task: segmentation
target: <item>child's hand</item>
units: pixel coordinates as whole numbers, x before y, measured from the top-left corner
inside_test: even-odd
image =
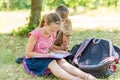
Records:
[[[68,45],[64,44],[62,44],[61,47],[61,49],[67,51],[68,49]]]
[[[49,57],[54,57],[55,53],[54,52],[50,52],[49,55]]]
[[[65,54],[68,52],[66,51],[60,50],[55,53]]]

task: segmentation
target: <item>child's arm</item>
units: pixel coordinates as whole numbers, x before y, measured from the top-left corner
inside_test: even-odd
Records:
[[[68,49],[69,40],[70,36],[68,36],[65,34],[61,37],[64,37],[61,39],[63,39],[62,43],[59,47],[57,44],[53,44],[51,48],[54,49],[58,50],[62,50],[67,51]]]
[[[66,53],[67,51],[66,50],[62,50],[61,48],[58,49],[59,46],[53,45],[50,49],[51,52],[58,53]],[[56,47],[55,48],[55,46],[56,46]],[[56,48],[57,48],[57,49],[56,50]]]
[[[28,58],[31,58],[35,56],[45,57],[49,57],[51,55],[49,54],[45,54],[34,52],[33,53],[33,49],[36,43],[36,39],[31,35],[30,37],[29,35],[29,39],[26,47],[26,55],[24,55]]]
[[[65,45],[61,44],[61,46],[56,46],[58,45],[53,44],[52,48],[56,49],[57,50],[63,50],[65,51],[69,48]]]

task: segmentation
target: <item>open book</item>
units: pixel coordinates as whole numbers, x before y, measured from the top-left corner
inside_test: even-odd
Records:
[[[35,56],[35,58],[51,58],[60,59],[65,58],[71,55],[68,51],[67,53],[57,53],[52,56],[48,57],[45,57]]]

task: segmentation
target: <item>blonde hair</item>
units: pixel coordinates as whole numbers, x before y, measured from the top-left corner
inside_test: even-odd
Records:
[[[40,27],[44,27],[44,25],[45,23],[49,25],[52,23],[54,23],[60,25],[61,24],[61,20],[60,16],[56,13],[52,13],[44,15],[41,21],[40,26]]]

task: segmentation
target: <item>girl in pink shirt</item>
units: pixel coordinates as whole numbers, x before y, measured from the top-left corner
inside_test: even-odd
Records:
[[[42,21],[40,27],[37,28],[28,34],[29,37],[28,42],[26,48],[26,54],[24,59],[23,62],[24,67],[27,72],[35,76],[40,76],[44,74],[48,71],[50,70],[55,76],[63,80],[97,80],[96,78],[91,75],[84,72],[78,69],[70,64],[65,60],[63,59],[58,59],[50,58],[48,57],[53,56],[55,55],[57,51],[51,49],[51,47],[53,44],[54,43],[57,31],[60,29],[61,23],[61,18],[57,15],[59,14],[53,13],[52,13],[45,15],[45,16]],[[36,56],[39,56],[39,58],[36,58]],[[62,52],[64,51],[60,51],[58,52]]]

